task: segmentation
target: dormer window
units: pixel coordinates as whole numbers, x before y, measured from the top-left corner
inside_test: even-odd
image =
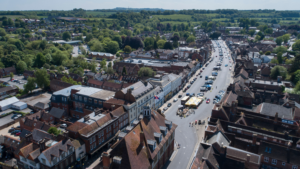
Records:
[[[161,132],[165,137],[167,133],[167,127],[162,126],[159,127]]]
[[[162,139],[162,133],[156,133],[155,131],[154,136],[155,138],[157,143],[160,144],[160,143]]]
[[[147,140],[148,145],[151,151],[153,152],[155,150],[156,146],[156,141],[154,140]]]
[[[172,121],[165,120],[165,123],[169,130],[171,130],[172,126]]]

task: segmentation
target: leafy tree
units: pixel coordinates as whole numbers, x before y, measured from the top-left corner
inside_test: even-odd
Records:
[[[271,78],[276,79],[277,79],[278,76],[282,76],[283,79],[285,79],[287,75],[287,69],[285,67],[281,66],[277,66],[279,65],[276,66],[271,69],[271,75],[270,73]]]
[[[124,65],[122,72],[122,75],[127,75],[127,71]]]
[[[265,54],[266,55],[270,55],[272,53],[270,51],[266,51]]]
[[[126,53],[131,53],[132,49],[129,45],[126,45],[123,51]]]
[[[106,67],[106,63],[107,64],[105,59],[104,59],[100,62],[101,68],[102,68]]]
[[[36,78],[32,77],[28,77],[27,82],[24,86],[24,90],[27,92],[32,92],[32,90],[34,90],[36,86]]]
[[[167,41],[162,39],[158,41],[157,40],[157,45],[159,49],[163,49],[166,42]]]
[[[163,49],[168,49],[172,50],[173,48],[173,46],[171,42],[166,42],[163,47]]]
[[[102,42],[97,41],[96,42],[91,45],[93,46],[90,46],[90,48],[92,51],[99,52],[104,51],[104,49],[101,43]]]
[[[11,79],[15,76],[14,75],[11,71],[9,77],[10,75],[10,79]]]
[[[273,33],[273,29],[271,28],[269,28],[264,31],[266,34],[272,34]]]
[[[48,130],[49,135],[50,134],[53,134],[57,136],[58,135],[62,132],[55,127],[50,127]]]
[[[52,57],[50,53],[47,53],[45,56],[46,63],[50,63],[52,61]]]
[[[84,72],[83,68],[79,67],[76,67],[69,69],[69,73],[72,73],[80,75],[78,76],[83,76]]]
[[[141,77],[153,77],[155,73],[154,72],[151,68],[147,67],[142,67],[138,72],[138,76]]]
[[[27,68],[27,66],[25,62],[23,61],[19,61],[17,64],[17,69],[18,73],[23,73]]]
[[[46,62],[43,66],[43,68],[48,69],[50,69],[50,65],[47,63]]]
[[[214,33],[210,35],[210,38],[214,39],[218,39],[221,35],[221,33],[219,32],[214,32]]]
[[[106,71],[106,73],[111,75],[114,74],[114,71],[112,67],[108,67]]]
[[[190,35],[186,40],[187,43],[190,43],[195,41],[195,37],[192,35]]]
[[[300,32],[297,36],[298,41],[300,38]]]
[[[294,72],[291,77],[291,81],[296,84],[300,81],[300,70],[298,70]]]
[[[147,39],[146,37],[144,41],[145,49],[145,50],[149,50],[153,49],[154,42],[155,40],[151,37],[147,37]]]
[[[26,39],[28,39],[32,37],[33,36],[29,33],[26,33],[25,36]]]
[[[36,80],[36,84],[37,82],[38,87],[43,88],[45,88],[49,86],[50,84],[49,74],[47,73],[46,69],[39,69],[37,70],[36,70],[34,74],[35,74]]]
[[[6,34],[6,33],[5,29],[1,28],[0,29],[0,36],[5,36]]]
[[[281,46],[280,45],[282,44],[283,40],[283,39],[280,35],[280,37],[277,37],[275,41],[277,45]]]
[[[41,53],[37,54],[35,62],[35,65],[39,68],[43,66],[46,62],[46,60],[45,56]]]
[[[65,76],[64,75],[61,79],[61,81],[75,85],[81,85],[81,83],[74,80],[70,77],[68,78]]]
[[[67,52],[63,52],[59,50],[57,51],[56,52],[52,54],[52,62],[56,65],[61,65],[63,61],[68,59],[68,57],[66,53]]]
[[[119,45],[118,42],[114,41],[110,41],[107,45],[107,52],[114,54],[116,54],[119,49]]]
[[[251,37],[252,36],[255,34],[255,30],[252,29],[248,31],[248,33]]]
[[[5,66],[1,61],[0,64],[0,68],[5,68]]]
[[[64,32],[62,36],[62,39],[66,41],[70,40],[71,38],[71,34],[68,32]]]
[[[93,39],[93,35],[89,33],[89,35],[88,33],[85,39],[86,42],[88,42]]]
[[[108,67],[112,67],[112,63],[110,61],[108,64]]]
[[[112,40],[117,42],[119,45],[120,48],[122,45],[122,39],[120,35],[115,35],[112,39]]]
[[[300,69],[300,55],[298,55],[300,54],[296,55],[292,64],[292,66],[290,70],[292,72],[294,72]]]
[[[290,34],[286,34],[282,36],[284,43],[287,43],[290,38]]]
[[[287,50],[287,48],[283,46],[279,46],[279,47],[274,48],[274,52],[278,54],[279,53],[285,53]]]
[[[279,64],[282,64],[283,61],[282,54],[280,51],[277,55],[277,59]]]
[[[273,59],[269,62],[275,64],[279,64],[277,59]]]
[[[158,49],[157,41],[154,41],[154,43],[153,47],[155,50]]]
[[[295,51],[300,51],[300,40],[297,40],[292,46],[292,50]]]

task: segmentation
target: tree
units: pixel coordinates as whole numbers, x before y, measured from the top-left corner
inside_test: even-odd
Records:
[[[122,75],[127,75],[127,71],[124,65],[122,72]]]
[[[276,79],[277,79],[278,76],[282,76],[283,79],[285,79],[287,75],[287,69],[285,67],[281,66],[277,66],[279,65],[276,66],[271,69],[271,75],[270,73],[271,78]]]
[[[107,64],[105,59],[104,59],[100,62],[101,68],[102,68],[106,67],[106,63]]]
[[[43,88],[45,88],[49,86],[50,84],[49,74],[47,73],[46,69],[37,69],[39,70],[35,71],[36,82],[38,86],[38,87]]]
[[[271,28],[269,28],[264,31],[266,34],[272,34],[273,33],[273,29]]]
[[[114,74],[114,71],[112,67],[108,67],[106,71],[106,73],[110,75]]]
[[[157,45],[159,49],[163,49],[166,42],[166,41],[162,39],[158,41],[157,40]]]
[[[27,66],[25,62],[23,61],[19,61],[17,64],[17,69],[18,73],[23,73],[27,68]]]
[[[4,37],[6,34],[6,33],[5,29],[1,28],[0,29],[0,36]]]
[[[269,62],[275,64],[279,64],[277,59],[273,59]]]
[[[138,76],[141,77],[153,77],[154,76],[154,72],[151,68],[147,67],[142,67],[138,72]]]
[[[290,71],[293,72],[294,72],[300,69],[300,54],[296,55],[292,64]]]
[[[280,36],[281,37],[277,37],[275,41],[277,45],[281,46],[282,42],[283,42],[283,38]]]
[[[46,62],[43,66],[43,68],[48,69],[50,69],[50,65],[47,63]]]
[[[9,77],[10,75],[10,79],[11,79],[15,76],[14,75],[11,71]]]
[[[93,35],[90,33],[88,34],[87,35],[85,39],[86,42],[88,42],[93,39]]]
[[[37,54],[35,62],[35,65],[39,68],[43,66],[46,62],[46,60],[45,56],[41,53]]]
[[[57,136],[58,135],[62,132],[55,127],[50,127],[48,130],[49,135],[50,134],[53,134]]]
[[[126,45],[123,51],[126,53],[131,53],[132,49],[129,45]]]
[[[112,62],[109,62],[108,64],[108,68],[111,67],[112,67]]]
[[[190,43],[195,41],[195,37],[192,35],[190,35],[186,40],[187,43]]]
[[[300,70],[295,71],[293,74],[292,72],[291,81],[295,84],[297,84],[300,80]]]
[[[107,52],[114,54],[116,54],[119,49],[119,45],[118,42],[114,41],[110,41],[107,45]]]
[[[45,59],[46,63],[50,63],[52,61],[52,57],[50,53],[48,53],[45,55]]]
[[[52,55],[52,62],[56,65],[61,65],[63,61],[68,59],[68,57],[66,53],[67,52],[63,52],[59,50],[57,51],[53,54]]]
[[[173,48],[173,46],[171,42],[166,42],[163,47],[163,49],[168,49],[172,50]]]
[[[272,53],[270,51],[266,51],[265,54],[266,55],[270,55]]]
[[[251,36],[253,36],[255,32],[256,31],[252,29],[248,31],[248,34]]]
[[[120,35],[116,35],[111,39],[114,41],[118,42],[120,48],[122,45],[122,39]]]
[[[297,36],[297,39],[300,40],[300,32]]]
[[[277,55],[277,59],[279,64],[282,64],[283,58],[282,57],[282,53],[280,51]]]
[[[65,76],[64,75],[61,79],[61,81],[75,85],[81,85],[81,83],[79,82],[77,82],[70,77],[68,78]]]
[[[214,39],[218,39],[221,35],[221,33],[219,32],[214,32],[214,33],[210,35],[210,38]]]
[[[274,48],[274,52],[278,54],[279,53],[285,53],[287,50],[287,48],[283,46],[279,46],[279,47]]]
[[[230,32],[229,28],[228,30],[227,28],[225,31],[226,34],[229,34]]]
[[[284,43],[287,43],[290,38],[290,34],[286,34],[282,36]]]
[[[27,82],[24,86],[24,90],[27,92],[32,92],[32,90],[34,90],[36,86],[36,78],[32,77],[28,77]]]
[[[157,41],[154,41],[154,43],[153,47],[155,50],[158,49]]]
[[[300,40],[297,40],[292,46],[292,50],[295,51],[300,51]]]
[[[154,42],[155,40],[151,37],[147,37],[147,39],[146,37],[144,41],[145,49],[146,50],[148,50],[146,51],[153,49]]]
[[[29,33],[26,33],[25,36],[26,39],[28,39],[32,37],[33,36]]]
[[[90,46],[90,48],[91,50],[96,52],[100,52],[104,50],[102,45],[100,41],[96,41],[96,42],[91,45],[93,46]]]

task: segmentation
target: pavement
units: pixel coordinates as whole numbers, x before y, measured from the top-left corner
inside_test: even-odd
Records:
[[[21,89],[24,89],[24,85],[26,82],[27,84],[27,80],[23,78],[25,77],[22,75],[23,76],[15,75],[14,75],[13,79],[15,79],[16,81],[16,79],[20,80],[24,82],[24,84],[19,84],[20,83],[12,82],[10,81],[10,77],[2,78],[0,78],[0,81],[8,82],[10,85],[18,86],[20,90]]]
[[[186,117],[180,117],[176,115],[178,107],[181,103],[179,98],[177,102],[173,102],[173,98],[177,98],[179,94],[183,96],[187,93],[200,93],[200,88],[205,82],[205,76],[210,76],[216,63],[219,59],[219,50],[212,51],[212,57],[214,57],[214,60],[208,64],[208,65],[201,74],[202,78],[196,75],[200,72],[200,68],[191,79],[191,80],[196,77],[197,79],[186,92],[179,91],[174,97],[164,104],[161,108],[165,108],[168,103],[172,102],[172,106],[164,113],[166,118],[167,119],[178,125],[178,126],[175,132],[175,141],[181,145],[181,147],[176,154],[176,155],[165,168],[176,169],[184,169],[190,166],[193,155],[199,143],[199,134],[195,128],[189,126],[189,123],[197,120],[201,120],[206,119],[211,116],[211,111],[214,105],[212,101],[217,94],[220,90],[226,90],[228,86],[232,80],[232,71],[234,69],[234,65],[231,66],[232,70],[229,70],[230,67],[225,67],[225,64],[230,64],[228,58],[223,58],[222,70],[218,71],[218,75],[212,86],[212,90],[205,92],[204,97],[210,98],[212,100],[208,105],[205,101],[195,110],[195,114],[192,114]],[[227,48],[227,52],[229,50],[223,40],[218,40],[223,49]],[[212,42],[215,44],[215,41]]]

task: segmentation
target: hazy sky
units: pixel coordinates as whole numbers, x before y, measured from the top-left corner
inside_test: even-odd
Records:
[[[93,9],[109,9],[117,7],[144,8],[153,8],[176,9],[265,9],[288,10],[300,10],[300,0],[240,0],[147,0],[84,0],[0,0],[0,10],[70,10],[74,8]]]

